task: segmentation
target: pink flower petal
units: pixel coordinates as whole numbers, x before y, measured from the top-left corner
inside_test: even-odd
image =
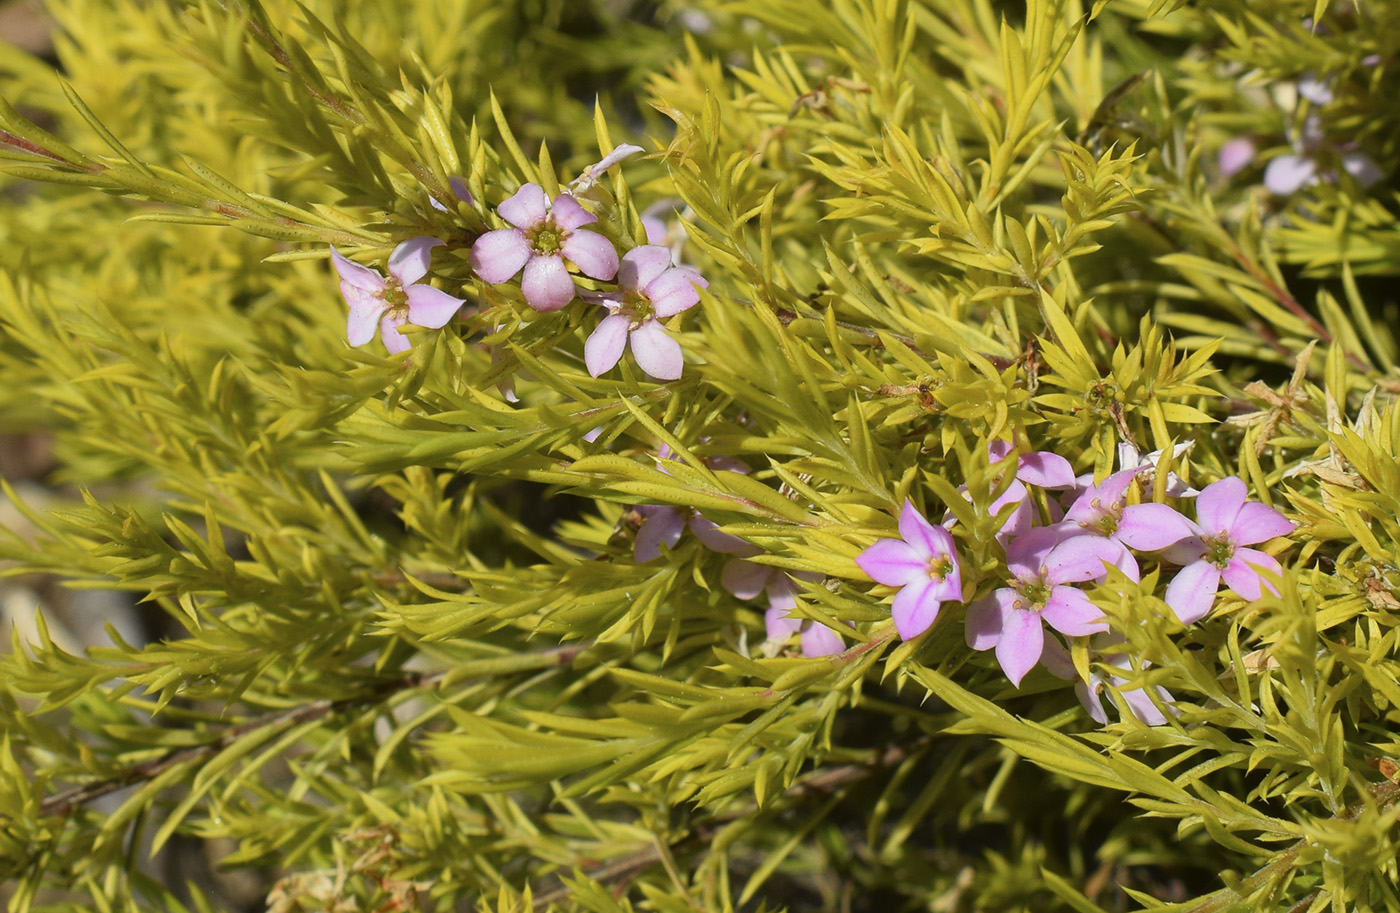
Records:
[[[1126,691],[1120,691],[1120,695],[1134,716],[1148,726],[1155,726],[1164,725],[1167,721],[1167,717],[1158,709],[1145,689],[1133,689]],[[1153,690],[1164,704],[1172,700],[1171,694],[1159,686],[1153,686]]]
[[[619,361],[626,346],[629,328],[629,318],[622,315],[614,315],[603,318],[585,342],[585,364],[591,375],[597,377],[612,369]]]
[[[770,608],[765,613],[765,637],[771,641],[782,641],[801,630],[803,618],[789,616],[787,608]]]
[[[408,287],[406,291],[408,303],[408,321],[418,326],[436,329],[445,326],[453,317],[465,302],[431,286],[419,284]]]
[[[812,658],[817,658],[841,653],[846,647],[840,635],[824,625],[814,621],[808,623],[801,636],[801,647],[803,655]]]
[[[652,377],[661,380],[676,380],[682,376],[684,362],[682,350],[678,342],[669,336],[661,325],[652,319],[631,331],[630,343],[634,359],[642,370]]]
[[[721,583],[725,590],[737,598],[743,600],[753,599],[766,588],[775,569],[764,565],[760,565],[740,558],[734,558],[726,562],[721,573]]]
[[[584,209],[573,196],[565,193],[556,197],[553,202],[552,209],[555,225],[563,231],[568,232],[597,221],[597,216]]]
[[[601,280],[612,280],[618,271],[619,262],[616,250],[607,238],[595,232],[580,230],[568,233],[562,241],[561,250],[562,256],[575,265],[584,275]]]
[[[798,591],[790,577],[785,573],[775,570],[769,577],[765,590],[770,608],[780,608],[784,610],[790,610],[796,606],[796,595]]]
[[[762,553],[761,549],[736,536],[721,532],[715,523],[695,513],[688,522],[689,529],[706,548],[719,553],[736,555],[742,558],[755,556]]]
[[[1273,538],[1287,535],[1295,529],[1295,524],[1288,520],[1279,510],[1257,502],[1251,502],[1243,505],[1231,529],[1231,537],[1237,544],[1250,545],[1266,541]]]
[[[1287,154],[1272,159],[1265,168],[1263,181],[1266,188],[1276,195],[1285,196],[1290,195],[1302,187],[1317,182],[1317,164],[1312,160],[1299,155]]]
[[[342,282],[342,289],[346,284],[355,289],[370,292],[376,292],[383,289],[385,282],[384,277],[374,270],[349,260],[339,253],[335,248],[331,247],[330,251],[333,265]]]
[[[999,641],[1002,635],[1005,617],[1016,610],[1011,607],[1018,597],[1015,591],[1009,588],[1001,588],[971,604],[968,609],[965,621],[965,641],[972,650],[983,651],[993,648]]]
[[[1179,512],[1164,504],[1146,503],[1124,507],[1116,537],[1128,547],[1141,551],[1154,551],[1166,548],[1191,536],[1192,531],[1186,520]]]
[[[672,268],[667,270],[647,285],[645,291],[653,306],[655,313],[660,317],[669,317],[688,309],[697,304],[700,299],[698,290],[693,281],[694,271],[678,268]]]
[[[503,219],[520,229],[534,228],[542,224],[549,215],[548,199],[543,189],[536,183],[526,183],[516,193],[498,206],[497,211]]]
[[[474,242],[469,255],[469,263],[478,276],[488,283],[495,284],[506,282],[518,273],[534,254],[522,230],[516,229],[501,229],[485,233]]]
[[[1245,483],[1239,477],[1229,476],[1207,486],[1197,498],[1197,524],[1209,535],[1217,536],[1231,530],[1239,513],[1245,502],[1247,491]]]
[[[617,274],[618,284],[625,289],[640,291],[661,274],[672,267],[671,254],[667,248],[652,243],[634,248],[623,255]]]
[[[1071,465],[1067,459],[1056,454],[1041,451],[1024,454],[1018,459],[1017,479],[1023,483],[1036,485],[1043,488],[1073,488],[1077,481]]]
[[[1039,660],[1043,650],[1044,632],[1039,614],[1028,611],[1012,610],[1004,619],[1002,635],[996,646],[996,657],[1008,679],[1018,688],[1024,677]]]
[[[380,322],[380,334],[386,348],[392,354],[398,354],[408,350],[411,346],[411,342],[398,329],[405,321],[401,318],[397,318],[391,314],[385,313]]]
[[[908,640],[919,635],[929,628],[936,619],[941,604],[931,593],[931,581],[926,578],[921,582],[914,582],[902,588],[892,601],[891,611],[894,622],[901,639]]]
[[[556,255],[534,255],[525,265],[521,285],[523,295],[528,305],[537,311],[545,313],[556,311],[563,308],[574,299],[576,288],[560,256]]]
[[[1107,631],[1108,627],[1102,611],[1080,590],[1065,586],[1058,586],[1053,588],[1050,596],[1040,614],[1050,626],[1061,633],[1072,637],[1085,636]]]
[[[1045,556],[1046,580],[1054,585],[1081,582],[1103,578],[1107,573],[1105,565],[1117,565],[1121,557],[1122,544],[1097,536],[1080,535],[1059,543]]]
[[[1168,605],[1183,624],[1192,624],[1206,615],[1210,610],[1220,583],[1221,572],[1212,564],[1202,560],[1189,564],[1181,569],[1168,585],[1164,598]]]
[[[382,299],[361,289],[342,283],[341,290],[349,305],[349,312],[347,322],[347,339],[350,345],[359,346],[367,343],[374,337],[381,317],[386,309]]]
[[[1228,179],[1247,167],[1253,160],[1256,154],[1256,148],[1254,143],[1249,137],[1243,137],[1230,140],[1223,144],[1218,152],[1217,163],[1221,177]]]
[[[1259,599],[1262,595],[1263,587],[1267,586],[1271,593],[1278,594],[1276,587],[1261,576],[1261,570],[1277,575],[1282,575],[1282,566],[1276,559],[1264,552],[1247,548],[1238,548],[1223,570],[1222,575],[1227,586],[1240,597],[1248,601]]]
[[[634,560],[638,563],[646,563],[660,556],[660,546],[664,543],[669,550],[676,545],[686,525],[686,517],[680,509],[666,506],[644,506],[637,509],[644,518],[634,541]]]
[[[391,254],[388,263],[388,272],[403,286],[412,285],[425,276],[429,269],[432,249],[445,244],[441,239],[423,236],[419,236],[407,240],[398,245]]]
[[[875,582],[891,586],[906,586],[928,578],[928,559],[902,540],[885,539],[877,542],[865,550],[855,559],[858,566]]]

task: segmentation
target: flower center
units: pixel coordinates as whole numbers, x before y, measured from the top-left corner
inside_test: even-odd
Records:
[[[1116,532],[1121,522],[1121,508],[1117,504],[1103,505],[1098,497],[1090,501],[1091,513],[1089,518],[1080,522],[1081,527],[1099,535],[1110,537]]]
[[[1228,534],[1222,534],[1217,537],[1201,537],[1206,548],[1205,559],[1218,568],[1223,569],[1232,558],[1235,550],[1235,544],[1230,538]]]
[[[654,317],[653,303],[643,290],[635,289],[628,289],[623,292],[623,310],[632,316],[632,324],[636,326]]]
[[[1021,578],[1013,583],[1013,587],[1021,598],[1015,602],[1015,608],[1024,608],[1038,611],[1044,607],[1050,597],[1052,588],[1043,577]]]
[[[552,219],[547,219],[544,223],[530,232],[528,239],[532,247],[539,255],[552,255],[558,253],[561,249],[565,234],[556,227]]]
[[[953,570],[953,562],[946,556],[936,555],[931,557],[928,563],[928,573],[931,580],[943,582]]]

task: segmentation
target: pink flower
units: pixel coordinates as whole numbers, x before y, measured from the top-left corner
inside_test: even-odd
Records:
[[[1089,484],[1069,508],[1058,528],[1103,537],[1120,545],[1121,555],[1113,564],[1135,579],[1138,575],[1137,565],[1127,548],[1143,551],[1152,551],[1164,549],[1192,535],[1186,518],[1168,505],[1156,503],[1126,504],[1127,489],[1141,470],[1127,469],[1113,474],[1097,485]]]
[[[1041,664],[1052,674],[1064,680],[1074,680],[1076,696],[1091,718],[1101,725],[1107,725],[1108,718],[1103,701],[1102,692],[1109,687],[1117,689],[1131,714],[1146,725],[1153,726],[1165,724],[1166,718],[1153,702],[1145,688],[1122,689],[1129,679],[1098,669],[1091,671],[1087,681],[1080,680],[1069,650],[1054,636],[1045,640]],[[1091,647],[1091,658],[1129,675],[1131,671],[1119,665],[1128,655],[1116,649],[1124,642],[1123,636],[1109,633],[1096,638]],[[1168,704],[1175,699],[1166,689],[1159,686],[1150,686],[1162,704]]]
[[[749,556],[759,554],[762,550],[737,537],[721,532],[715,523],[705,518],[693,509],[658,505],[641,505],[634,509],[643,519],[634,539],[634,560],[641,565],[659,557],[663,543],[668,550],[674,549],[685,529],[689,529],[703,545],[716,552]]]
[[[790,608],[773,605],[765,613],[765,630],[767,639],[770,643],[779,644],[795,634],[800,634],[800,648],[803,655],[812,658],[823,657],[842,652],[846,645],[839,634],[824,625],[813,620],[789,616]]]
[[[797,572],[791,575],[777,568],[738,558],[727,561],[721,575],[721,585],[736,598],[748,600],[766,592],[769,606],[765,614],[765,628],[768,641],[776,644],[786,640],[793,634],[800,634],[801,652],[808,657],[820,657],[840,652],[845,648],[841,636],[820,623],[788,615],[796,606],[797,589],[792,578],[813,582],[821,579],[820,575],[808,572]]]
[[[1197,522],[1185,520],[1191,535],[1167,550],[1164,555],[1168,560],[1184,565],[1167,587],[1165,600],[1181,622],[1191,625],[1209,612],[1222,578],[1231,591],[1245,600],[1259,599],[1265,587],[1277,596],[1278,590],[1262,577],[1261,570],[1281,575],[1281,564],[1267,553],[1247,547],[1291,532],[1296,526],[1279,511],[1258,502],[1246,503],[1247,487],[1241,479],[1231,476],[1205,487],[1196,499]]]
[[[1121,545],[1096,536],[1077,535],[1065,540],[1064,531],[1042,526],[1019,536],[1007,545],[1007,563],[1013,579],[1009,585],[972,604],[968,609],[965,636],[970,648],[981,651],[995,648],[997,660],[1012,683],[1017,685],[1041,658],[1045,642],[1042,621],[1066,636],[1077,637],[1109,630],[1102,613],[1083,592],[1068,584],[1102,579],[1119,556]]]
[[[431,286],[418,283],[428,272],[432,248],[442,245],[442,240],[426,237],[414,237],[397,246],[388,260],[388,277],[347,259],[332,247],[331,253],[334,266],[341,279],[340,290],[350,308],[347,324],[347,340],[354,346],[363,345],[373,338],[377,325],[386,348],[396,354],[411,348],[408,339],[397,329],[406,323],[429,328],[440,328],[450,321],[464,301]]]
[[[901,639],[908,640],[924,632],[934,623],[943,601],[962,601],[960,569],[953,539],[947,530],[933,525],[919,513],[910,501],[906,501],[899,518],[900,539],[882,539],[863,551],[856,559],[856,563],[872,580],[885,585],[901,587],[891,606],[893,620]]]
[[[495,284],[506,282],[524,269],[521,286],[527,305],[542,313],[560,310],[574,298],[577,289],[565,263],[571,264],[584,274],[594,279],[611,280],[618,271],[618,255],[608,239],[594,232],[581,230],[581,226],[597,222],[597,217],[583,209],[571,195],[561,194],[550,203],[543,189],[537,184],[527,183],[498,207],[497,212],[515,228],[494,230],[481,235],[472,246],[470,260],[472,267],[483,280]]]
[[[623,257],[617,275],[619,288],[616,295],[592,295],[588,297],[610,310],[585,342],[585,363],[591,375],[596,377],[615,367],[629,343],[639,367],[649,375],[660,380],[673,380],[682,377],[683,355],[680,345],[668,335],[658,318],[668,318],[692,307],[699,301],[698,288],[707,287],[707,283],[693,268],[672,266],[671,255],[666,248],[654,245],[643,245],[628,251]]]

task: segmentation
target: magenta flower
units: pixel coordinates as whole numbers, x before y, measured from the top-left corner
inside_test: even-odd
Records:
[[[561,194],[550,203],[543,189],[537,184],[527,183],[498,207],[497,212],[515,228],[494,230],[481,235],[472,246],[469,262],[483,280],[495,284],[506,282],[524,269],[521,286],[527,304],[539,312],[551,312],[561,309],[575,297],[576,287],[566,264],[571,264],[585,275],[595,279],[611,280],[618,271],[618,255],[608,239],[594,232],[581,230],[581,226],[597,222],[597,217],[583,209],[571,195]]]
[[[997,660],[1012,683],[1018,686],[1023,677],[1041,659],[1045,643],[1042,621],[1066,636],[1084,636],[1109,630],[1102,613],[1084,593],[1069,584],[1102,579],[1119,556],[1120,545],[1096,536],[1076,535],[1066,539],[1064,531],[1042,526],[1019,536],[1007,545],[1007,563],[1013,579],[1010,584],[973,603],[968,609],[965,634],[968,645],[979,652],[995,648]]]
[[[397,330],[406,323],[436,329],[447,324],[464,302],[434,287],[418,283],[428,272],[432,248],[442,245],[444,241],[428,237],[414,237],[397,246],[388,260],[388,278],[374,270],[348,260],[332,247],[331,253],[334,266],[341,279],[340,290],[350,308],[347,324],[347,340],[355,347],[372,340],[377,326],[387,350],[396,354],[410,349],[410,341]]]
[[[902,587],[892,601],[891,611],[896,628],[902,639],[908,640],[926,631],[935,621],[942,602],[951,600],[962,601],[960,569],[953,539],[947,530],[933,525],[916,510],[911,501],[906,500],[899,519],[900,539],[882,539],[863,551],[856,559],[856,563],[872,580],[885,585]]]
[[[1246,503],[1247,488],[1241,478],[1230,476],[1208,485],[1196,499],[1197,522],[1185,521],[1191,534],[1165,552],[1166,559],[1184,565],[1166,589],[1165,600],[1182,623],[1191,625],[1209,612],[1222,578],[1231,591],[1245,600],[1259,599],[1265,587],[1277,596],[1277,588],[1262,577],[1261,570],[1277,575],[1283,572],[1280,563],[1265,552],[1245,547],[1289,534],[1296,526],[1277,510],[1257,502]]]
[[[617,275],[619,288],[617,294],[593,295],[588,297],[610,310],[609,316],[603,318],[585,343],[585,363],[591,375],[596,377],[615,367],[629,343],[639,367],[649,375],[660,380],[673,380],[682,377],[683,355],[680,345],[670,337],[659,321],[693,307],[699,300],[698,288],[707,287],[707,283],[693,268],[672,266],[671,255],[666,248],[654,245],[643,245],[628,251],[623,257]]]

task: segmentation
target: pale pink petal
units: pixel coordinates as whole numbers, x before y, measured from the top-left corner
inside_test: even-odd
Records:
[[[553,202],[552,209],[555,225],[565,233],[597,221],[597,216],[584,209],[574,197],[566,193],[556,197]]]
[[[842,652],[845,648],[844,642],[839,634],[819,622],[809,622],[801,634],[801,647],[803,655],[812,658],[816,658],[833,655]]]
[[[449,179],[449,185],[453,192],[459,200],[469,205],[473,204],[473,198],[468,189],[466,180],[462,177],[458,176],[451,176]]]
[[[391,254],[388,263],[388,271],[403,286],[409,286],[425,276],[429,269],[432,249],[445,244],[441,239],[424,236],[418,236],[407,240],[398,245]]]
[[[661,380],[676,380],[682,376],[684,362],[682,349],[677,341],[670,337],[662,326],[654,320],[649,320],[631,331],[630,343],[634,359],[642,370],[652,377]]]
[[[381,274],[374,270],[349,260],[339,253],[335,248],[331,247],[330,251],[334,267],[342,282],[342,289],[346,284],[353,288],[369,292],[376,292],[383,289],[385,282],[384,278]]]
[[[616,250],[607,238],[595,232],[581,230],[569,232],[564,238],[561,245],[561,252],[564,258],[575,265],[584,275],[601,280],[610,280],[618,273],[619,262]]]
[[[661,245],[666,241],[668,232],[664,221],[654,216],[643,215],[641,219],[648,244]]]
[[[936,619],[940,606],[940,601],[931,594],[931,582],[926,576],[923,581],[910,583],[898,592],[892,602],[891,611],[894,622],[901,639],[908,640],[922,633],[930,627]]]
[[[1266,541],[1273,538],[1287,535],[1294,530],[1295,524],[1288,520],[1279,510],[1257,502],[1244,504],[1230,529],[1231,537],[1237,544],[1250,545]]]
[[[1154,551],[1166,548],[1191,536],[1192,531],[1185,518],[1174,509],[1164,504],[1146,503],[1124,507],[1116,537],[1129,547],[1142,551]]]
[[[735,555],[742,557],[752,557],[762,553],[761,549],[738,537],[720,531],[715,523],[695,513],[688,522],[689,529],[706,548],[719,553]]]
[[[1182,568],[1168,586],[1164,598],[1168,605],[1183,624],[1192,624],[1206,615],[1210,610],[1220,583],[1220,572],[1211,562],[1197,561]]]
[[[796,607],[796,597],[798,590],[789,576],[785,573],[776,570],[770,574],[765,590],[770,608],[780,608],[786,611]]]
[[[1051,594],[1040,614],[1049,625],[1061,633],[1072,637],[1085,636],[1107,631],[1108,627],[1102,611],[1080,590],[1065,585],[1052,588]]]
[[[612,369],[619,361],[626,347],[629,328],[629,318],[622,315],[605,316],[585,342],[585,364],[591,375],[597,377]]]
[[[746,600],[754,598],[765,589],[775,569],[764,565],[760,565],[743,559],[735,558],[726,562],[721,572],[721,583],[724,589],[739,599]]]
[[[644,517],[642,524],[638,530],[634,542],[634,560],[638,563],[646,563],[660,556],[660,548],[663,543],[670,549],[676,545],[685,527],[686,519],[684,513],[678,508],[663,506],[644,506],[637,509]]]
[[[1354,179],[1361,188],[1368,188],[1384,179],[1385,173],[1369,156],[1363,153],[1347,153],[1340,158],[1343,169]]]
[[[521,286],[523,295],[528,305],[537,311],[546,313],[556,311],[566,306],[575,297],[576,287],[559,255],[534,255],[525,265]]]
[[[549,213],[548,199],[543,189],[536,183],[526,183],[513,196],[504,201],[498,206],[497,211],[503,219],[520,229],[527,229],[539,226],[545,221]]]
[[[474,242],[469,255],[469,261],[472,268],[479,277],[488,283],[497,284],[505,282],[514,277],[534,254],[522,230],[516,229],[500,229],[485,233]]]
[[[1063,457],[1049,452],[1033,452],[1022,455],[1018,460],[1017,479],[1023,483],[1036,485],[1043,488],[1072,488],[1076,483],[1076,477],[1070,462]]]
[[[1197,524],[1208,534],[1217,536],[1231,530],[1239,513],[1245,502],[1247,491],[1245,483],[1239,477],[1229,476],[1207,486],[1197,498]]]
[[[1238,548],[1223,570],[1222,575],[1227,586],[1244,600],[1251,601],[1261,598],[1263,586],[1267,586],[1269,591],[1277,595],[1277,588],[1261,576],[1260,570],[1268,571],[1275,575],[1282,575],[1282,566],[1276,559],[1264,552],[1247,548]]]
[[[1053,584],[1075,583],[1102,578],[1107,574],[1105,565],[1119,565],[1123,545],[1102,537],[1081,535],[1059,543],[1045,556],[1046,580]]]
[[[993,648],[1001,638],[1005,617],[1015,610],[1011,607],[1018,599],[1018,595],[1012,588],[1001,588],[971,604],[968,609],[965,621],[965,639],[969,647],[975,650],[984,651]]]
[[[1264,186],[1273,193],[1282,196],[1290,195],[1302,187],[1317,182],[1316,163],[1312,160],[1299,155],[1287,154],[1272,159],[1267,165],[1264,174]]]
[[[1009,541],[1019,537],[1030,530],[1035,519],[1028,490],[1021,482],[1013,480],[1008,489],[991,503],[989,510],[992,516],[1000,516],[1008,505],[1015,505],[1007,515],[996,535],[997,540],[1005,547]]]
[[[1256,148],[1254,143],[1249,137],[1243,137],[1230,140],[1223,144],[1218,152],[1217,163],[1221,177],[1228,179],[1247,167],[1253,160],[1256,154]]]
[[[800,630],[803,623],[803,618],[789,616],[787,608],[769,608],[765,613],[765,634],[767,639],[771,641],[783,641]]]
[[[1005,459],[1010,455],[1013,449],[1012,443],[1008,441],[999,439],[988,442],[987,448],[989,463],[993,465],[999,463]]]
[[[905,586],[928,578],[928,558],[903,541],[892,539],[885,539],[877,542],[862,552],[855,560],[858,566],[875,582],[891,586]]]
[[[1129,709],[1136,718],[1148,726],[1158,726],[1167,723],[1167,717],[1158,709],[1145,689],[1133,689],[1126,691],[1120,691],[1120,695]],[[1160,700],[1165,704],[1173,699],[1169,692],[1159,686],[1152,687]]]
[[[1016,610],[1008,613],[1004,620],[1002,634],[996,645],[996,657],[1008,679],[1018,688],[1021,681],[1039,660],[1043,650],[1044,632],[1040,617],[1034,612]]]
[[[1075,685],[1075,693],[1084,709],[1088,712],[1091,718],[1101,725],[1107,725],[1108,717],[1100,696],[1102,685],[1102,677],[1095,672],[1088,683],[1078,681]]]
[[[649,244],[633,248],[623,255],[617,274],[618,284],[625,289],[639,291],[672,266],[670,250],[659,245]]]
[[[439,328],[445,326],[453,317],[465,302],[429,285],[417,284],[406,289],[408,304],[408,321],[418,326],[430,328]]]
[[[378,327],[379,321],[385,310],[383,299],[342,282],[342,291],[349,305],[349,312],[347,322],[347,339],[350,345],[359,346],[369,342],[374,336]]]
[[[392,354],[398,354],[408,350],[411,346],[410,341],[397,328],[405,322],[402,318],[398,318],[386,312],[380,321],[380,335],[387,350]]]
[[[1076,679],[1078,675],[1069,652],[1059,639],[1054,637],[1045,638],[1041,660],[1042,666],[1055,676],[1068,681]]]
[[[1109,505],[1117,505],[1122,501],[1128,488],[1145,467],[1138,467],[1111,474],[1100,485],[1096,486],[1097,491],[1094,496],[1099,498],[1102,504]]]
[[[1080,537],[1077,530],[1071,531],[1055,527],[1033,527],[1010,541],[1005,548],[1008,567],[1013,577],[1024,579],[1038,576],[1041,568],[1050,552],[1059,544],[1071,538]]]
[[[1203,540],[1204,532],[1196,525],[1188,521],[1189,526],[1192,530],[1192,535],[1171,545],[1162,553],[1162,557],[1167,561],[1174,564],[1185,565],[1201,560],[1207,554],[1207,549]]]
[[[661,317],[669,317],[692,307],[700,301],[699,293],[692,279],[694,272],[678,268],[667,270],[647,285],[645,289],[646,295],[651,301],[656,314]]]

